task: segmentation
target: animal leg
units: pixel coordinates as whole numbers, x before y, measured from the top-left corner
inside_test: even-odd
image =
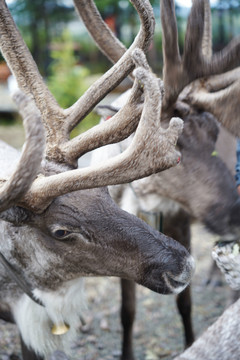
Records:
[[[134,360],[132,340],[133,334],[133,325],[135,317],[136,305],[136,287],[134,282],[129,280],[121,279],[121,292],[122,298],[121,315],[121,319],[123,330],[122,349],[122,353],[121,360]]]
[[[194,341],[194,334],[192,325],[191,314],[191,307],[192,309],[191,302],[191,290],[189,285],[186,289],[179,294],[178,295],[176,299],[177,307],[182,319],[184,329],[185,337],[185,346],[186,348],[190,346]]]
[[[36,353],[32,350],[29,349],[24,342],[21,336],[20,335],[21,342],[22,358],[24,360],[43,360],[45,359],[40,356],[36,355]]]
[[[163,232],[167,235],[172,237],[186,247],[189,252],[190,250],[191,233],[190,228],[190,217],[183,209],[179,209],[179,211],[165,217],[163,221]],[[191,311],[191,289],[189,285],[184,291],[177,296],[176,301],[178,310],[182,319],[184,329],[185,345],[187,348],[193,343],[194,339],[194,333],[192,324]]]
[[[11,312],[7,310],[3,309],[0,306],[0,319],[1,319],[7,322],[11,323],[15,323]]]

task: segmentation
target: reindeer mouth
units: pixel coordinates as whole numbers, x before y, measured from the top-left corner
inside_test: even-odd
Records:
[[[167,272],[163,274],[163,278],[164,280],[169,293],[172,293],[177,294],[181,292],[187,287],[190,282],[190,281],[195,269],[195,262],[192,256],[189,256],[186,261],[185,265],[181,273],[177,275],[175,275],[169,272]]]
[[[165,295],[173,294],[177,294],[184,290],[189,283],[189,281],[185,282],[181,282],[176,280],[172,277],[165,273],[166,274],[162,274],[161,279],[160,281],[155,279],[155,277],[150,280],[138,283],[142,285],[157,293]]]
[[[171,292],[177,294],[184,290],[188,285],[194,272],[195,268],[195,262],[192,256],[189,256],[186,261],[183,271],[178,275],[173,275],[172,273],[168,273],[168,272],[163,275],[163,278],[166,284],[170,291]]]
[[[178,277],[176,279],[168,274],[167,273],[163,275],[163,278],[168,289],[168,292],[171,293],[177,294],[184,290],[187,286],[189,283],[190,279],[189,279],[185,281],[180,281],[179,282]]]

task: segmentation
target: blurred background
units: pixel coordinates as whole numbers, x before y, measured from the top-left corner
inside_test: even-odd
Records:
[[[46,80],[47,84],[61,106],[65,108],[73,104],[95,80],[111,66],[110,62],[102,55],[88,34],[83,24],[76,14],[71,0],[9,0],[8,4],[15,20],[37,64],[42,75]],[[139,28],[139,20],[136,12],[128,0],[96,0],[96,4],[104,20],[121,41],[128,47],[136,36]],[[24,137],[21,130],[21,122],[16,113],[16,109],[9,95],[9,90],[15,86],[9,70],[0,54],[0,132],[3,138],[8,141],[14,140],[12,144],[18,147],[22,144]],[[211,0],[213,23],[213,46],[215,51],[221,50],[234,36],[240,33],[240,0]],[[161,45],[162,39],[160,17],[159,0],[151,0],[156,18],[156,29],[153,43],[148,54],[148,59],[154,71],[160,76],[162,71],[162,58]],[[187,19],[191,4],[191,0],[175,0],[178,25],[180,49],[182,50]],[[92,113],[80,125],[71,136],[73,136],[98,122],[99,118],[96,114]],[[12,129],[6,129],[6,125],[10,126],[19,124],[19,132],[16,136],[12,136]],[[122,92],[129,83],[125,82],[117,91]],[[9,132],[9,136],[4,134]]]

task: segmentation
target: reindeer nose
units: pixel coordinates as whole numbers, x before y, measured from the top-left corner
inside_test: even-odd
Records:
[[[187,258],[182,270],[178,275],[173,274],[170,272],[166,272],[163,276],[167,286],[171,292],[177,294],[184,290],[185,288],[189,283],[194,272],[195,268],[195,262],[194,258],[190,255]]]
[[[165,272],[163,264],[158,264],[159,266],[154,265],[145,269],[145,275],[141,282],[139,281],[140,284],[145,286],[156,292],[164,294],[178,294],[186,288],[190,281],[194,271],[195,267],[195,262],[192,256],[188,254],[185,258],[178,259],[174,256],[168,258],[165,264]]]

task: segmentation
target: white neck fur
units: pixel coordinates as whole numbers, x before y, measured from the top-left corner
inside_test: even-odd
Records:
[[[71,343],[76,336],[80,325],[80,316],[86,307],[85,303],[84,288],[84,283],[83,279],[77,279],[65,283],[58,291],[43,291],[36,289],[33,292],[34,296],[40,300],[45,306],[41,306],[31,300],[27,295],[23,295],[13,308],[14,317],[24,341],[27,346],[32,349],[38,354],[42,356],[47,356],[56,350],[62,350],[70,355],[70,349]],[[51,330],[53,325],[59,325],[63,323],[70,325],[70,329],[65,335],[52,335]]]

